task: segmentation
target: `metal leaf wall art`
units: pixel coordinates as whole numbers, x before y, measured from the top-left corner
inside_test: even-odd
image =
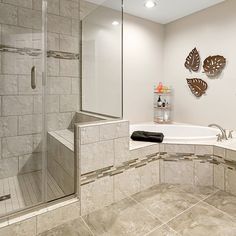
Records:
[[[205,94],[206,91],[208,87],[208,84],[204,81],[202,79],[196,78],[192,78],[194,79],[187,79],[187,82],[189,87],[192,92],[196,97],[200,97],[204,94]]]
[[[217,76],[222,72],[225,67],[226,63],[226,58],[220,55],[213,55],[215,56],[210,56],[205,59],[203,64],[203,68],[204,72],[209,78],[213,78]],[[196,97],[201,97],[206,91],[208,87],[207,83],[203,80],[198,78],[195,78],[191,79],[187,79],[187,81],[188,85],[192,92]],[[198,72],[200,67],[201,59],[200,61],[200,56],[198,51],[195,47],[189,54],[187,58],[186,57],[185,67],[191,72]]]
[[[187,58],[186,59],[185,66],[190,72],[195,71],[193,72],[197,72],[199,71],[200,63],[200,57],[199,53],[195,47],[189,54]]]
[[[220,74],[224,68],[226,64],[226,60],[223,56],[217,55],[215,56],[211,56],[207,57],[204,61],[203,67],[204,71],[208,77],[214,77]]]

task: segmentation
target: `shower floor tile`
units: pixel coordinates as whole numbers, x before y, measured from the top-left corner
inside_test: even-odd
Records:
[[[10,194],[11,198],[7,200],[0,201],[0,215],[3,215],[7,213],[40,203],[42,200],[42,173],[39,171],[35,172],[24,174],[16,176],[0,179],[0,196]],[[58,198],[64,195],[63,191],[61,189],[57,184],[50,174],[48,172],[48,200]]]

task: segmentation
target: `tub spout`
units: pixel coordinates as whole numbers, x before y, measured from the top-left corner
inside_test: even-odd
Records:
[[[220,129],[221,133],[221,139],[224,140],[228,140],[226,132],[227,131],[220,126],[220,125],[215,124],[211,124],[207,126],[210,127],[218,127],[216,128]]]

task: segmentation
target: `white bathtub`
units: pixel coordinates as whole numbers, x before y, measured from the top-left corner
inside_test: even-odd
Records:
[[[156,132],[160,132],[164,134],[164,141],[195,141],[199,141],[216,140],[216,135],[220,133],[219,129],[208,127],[191,125],[179,124],[170,124],[166,125],[151,123],[142,123],[144,124],[140,124],[130,125],[130,133],[131,135],[133,131],[141,131]]]

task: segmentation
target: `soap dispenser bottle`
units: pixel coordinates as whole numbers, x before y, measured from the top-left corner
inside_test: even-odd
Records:
[[[160,94],[157,101],[157,106],[160,107],[162,106],[162,102]]]

